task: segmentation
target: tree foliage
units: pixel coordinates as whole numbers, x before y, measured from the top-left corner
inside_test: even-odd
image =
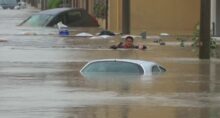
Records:
[[[200,38],[199,39],[200,33],[200,26],[198,23],[195,27],[195,31],[194,29],[192,40],[195,42],[191,45],[194,47],[195,47],[199,46]],[[216,40],[217,39],[211,38],[210,41],[210,47],[211,49],[215,49],[217,47]]]
[[[48,4],[48,8],[51,8],[49,9],[54,8],[58,8],[62,2],[62,0],[49,0]]]
[[[106,16],[106,4],[105,6],[104,2],[99,2],[95,4],[94,7],[94,12],[96,17],[101,18],[105,18]]]

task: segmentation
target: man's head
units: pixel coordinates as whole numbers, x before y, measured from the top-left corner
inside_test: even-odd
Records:
[[[125,39],[125,44],[124,44],[126,48],[131,48],[133,46],[134,38],[131,36],[127,36]]]

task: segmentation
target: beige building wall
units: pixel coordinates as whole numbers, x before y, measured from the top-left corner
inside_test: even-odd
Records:
[[[88,0],[89,3],[87,4],[89,5],[88,8],[89,13],[93,15],[94,9],[93,11],[94,4],[94,0]]]
[[[85,8],[86,10],[86,0],[79,0],[79,7],[81,8]]]
[[[122,30],[121,31],[122,27],[122,0],[109,0],[109,14],[108,12],[109,17],[108,22],[108,26],[109,30],[111,30],[115,32],[121,32]]]
[[[75,6],[76,6],[80,8],[82,8],[86,9],[86,0],[72,0],[72,3],[78,4],[76,5]],[[94,3],[94,0],[88,0],[88,11],[91,15],[95,14],[93,12]],[[74,4],[73,6],[74,8]]]
[[[150,34],[157,34],[163,32],[167,32],[167,33],[184,35],[187,34],[191,34],[196,24],[199,23],[200,15],[200,0],[131,0],[131,33],[139,33],[145,31],[149,33]],[[117,32],[121,32],[122,26],[122,3],[121,5],[122,0],[109,0],[109,30],[111,30]]]

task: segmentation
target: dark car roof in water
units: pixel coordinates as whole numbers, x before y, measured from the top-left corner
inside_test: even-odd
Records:
[[[0,4],[17,4],[17,0],[0,0]]]
[[[45,14],[56,15],[63,12],[73,10],[84,10],[81,8],[56,8],[52,9],[46,10],[36,13],[39,14]]]

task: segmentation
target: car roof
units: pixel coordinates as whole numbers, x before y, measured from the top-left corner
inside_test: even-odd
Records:
[[[143,69],[144,73],[143,75],[147,75],[151,74],[151,67],[155,65],[159,65],[158,64],[152,61],[141,60],[133,59],[100,59],[96,60],[93,60],[88,62],[80,71],[81,73],[83,69],[84,71],[84,67],[85,68],[89,65],[93,63],[107,61],[118,61],[132,63],[140,65]]]
[[[17,4],[17,1],[15,0],[0,0],[0,4]]]
[[[95,62],[108,61],[121,61],[125,62],[136,63],[140,65],[144,64],[151,65],[157,64],[155,62],[142,60],[130,59],[98,59],[100,60],[95,60],[88,62],[91,63]]]
[[[63,12],[74,10],[84,10],[81,8],[56,8],[52,9],[41,11],[35,14],[42,14],[55,15],[59,14]]]

